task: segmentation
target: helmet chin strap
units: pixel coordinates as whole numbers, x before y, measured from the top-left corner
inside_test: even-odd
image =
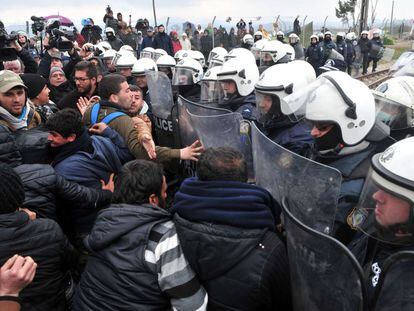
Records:
[[[404,223],[395,224],[387,227],[385,227],[380,224],[375,220],[375,225],[378,238],[387,242],[388,241],[394,244],[410,244],[414,243],[414,206],[411,206],[409,215],[408,220]]]

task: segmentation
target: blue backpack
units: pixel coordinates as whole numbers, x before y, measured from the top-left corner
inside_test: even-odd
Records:
[[[107,124],[107,125],[112,121],[117,118],[121,116],[126,115],[125,113],[120,111],[115,111],[117,112],[113,112],[105,116],[100,122]],[[101,106],[100,107],[100,103],[97,103],[93,105],[91,112],[91,116],[90,122],[91,120],[91,125],[98,123],[98,118]]]

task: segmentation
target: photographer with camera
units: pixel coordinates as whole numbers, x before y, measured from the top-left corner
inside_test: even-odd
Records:
[[[102,33],[102,29],[98,26],[94,24],[94,22],[92,18],[87,18],[83,20],[82,21],[82,25],[84,26],[81,31],[81,35],[82,35],[86,42],[91,43],[95,45],[96,44],[100,41],[102,40],[101,33]]]
[[[0,20],[0,70],[3,70],[5,68],[4,63],[14,61],[13,64],[10,63],[9,65],[13,65],[17,69],[18,63],[17,65],[16,59],[20,64],[20,70],[15,70],[18,73],[35,73],[37,70],[37,64],[27,49],[23,49],[21,45],[18,42],[18,32],[12,32],[8,34],[4,27],[4,25]],[[21,62],[24,66],[22,69]],[[6,67],[8,64],[6,63]]]
[[[60,25],[59,21],[55,21],[46,27],[46,35],[43,42],[45,49],[45,51],[39,65],[37,73],[41,75],[48,80],[51,68],[54,67],[59,67],[63,69],[67,77],[70,77],[76,64],[82,59],[75,48],[74,43],[74,34],[70,31],[63,31],[59,29]],[[62,60],[61,53],[66,51],[68,52],[70,59],[68,63],[64,66]]]

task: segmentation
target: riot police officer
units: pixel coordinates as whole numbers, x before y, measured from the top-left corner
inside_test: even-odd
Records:
[[[355,232],[349,221],[349,217],[359,198],[368,168],[367,163],[373,154],[386,148],[389,131],[385,125],[376,122],[375,102],[373,94],[366,85],[343,72],[337,71],[330,71],[319,76],[315,81],[302,91],[295,92],[284,99],[283,103],[299,114],[302,113],[306,119],[313,123],[311,134],[315,138],[314,160],[337,169],[342,173],[343,180],[336,218],[335,231],[336,237],[344,243],[349,243]]]
[[[236,57],[225,62],[221,68],[221,71],[217,75],[218,79],[222,84],[225,97],[222,106],[234,112],[240,112],[245,119],[250,120],[255,120],[257,117],[255,106],[254,86],[259,78],[259,71],[256,65],[254,57],[253,58],[241,57]]]

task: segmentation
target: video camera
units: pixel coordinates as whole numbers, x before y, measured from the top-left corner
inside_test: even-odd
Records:
[[[12,32],[8,34],[4,27],[4,25],[0,25],[0,61],[11,61],[17,59],[17,52],[15,48],[10,46],[10,43],[18,39],[18,35],[17,32]]]
[[[49,48],[56,48],[63,52],[66,51],[70,51],[73,47],[73,41],[75,36],[73,32],[74,31],[64,31],[59,29],[61,23],[57,20],[53,22],[53,23],[46,27],[46,31],[49,35]]]
[[[33,21],[32,27],[32,31],[35,35],[36,34],[43,31],[45,27],[45,19],[42,17],[31,16],[31,20]]]

